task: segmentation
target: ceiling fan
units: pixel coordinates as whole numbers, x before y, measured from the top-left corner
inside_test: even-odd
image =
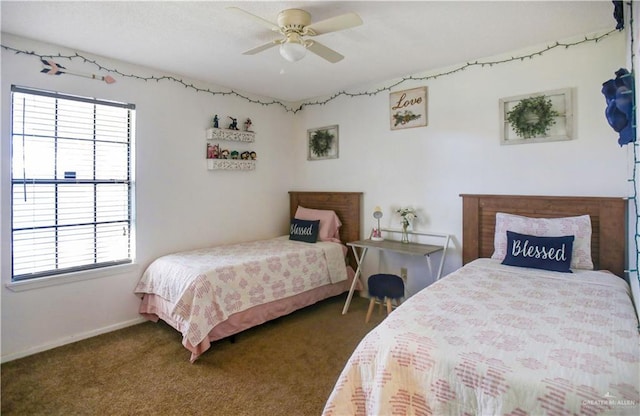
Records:
[[[333,64],[341,60],[345,57],[313,39],[306,38],[338,31],[361,25],[364,21],[355,13],[351,12],[314,23],[311,23],[311,15],[306,11],[299,9],[289,9],[281,11],[278,15],[276,24],[237,7],[228,7],[228,9],[243,13],[275,32],[282,33],[283,37],[244,52],[243,55],[252,55],[263,51],[280,44],[280,53],[283,58],[291,62],[297,61],[303,58],[308,50]]]

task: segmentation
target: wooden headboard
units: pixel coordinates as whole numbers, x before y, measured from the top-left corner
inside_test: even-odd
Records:
[[[500,212],[537,218],[554,218],[589,214],[592,226],[591,251],[595,269],[604,269],[624,278],[627,236],[626,232],[627,210],[627,202],[624,198],[606,197],[529,196],[509,195],[484,195],[462,194],[463,202],[463,265],[477,258],[490,257],[494,251],[495,213]]]
[[[361,206],[362,192],[304,192],[290,191],[290,218],[293,218],[298,206],[302,206],[307,208],[331,210],[335,211],[342,223],[340,230],[340,237],[342,242],[345,243],[361,239]],[[348,250],[349,262],[352,266],[356,266],[352,251]]]

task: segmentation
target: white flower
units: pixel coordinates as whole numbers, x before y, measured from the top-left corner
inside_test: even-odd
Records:
[[[412,221],[417,218],[417,216],[414,209],[409,207],[407,208],[400,208],[395,211],[400,215],[401,219],[401,223],[405,226],[409,226],[411,221]]]

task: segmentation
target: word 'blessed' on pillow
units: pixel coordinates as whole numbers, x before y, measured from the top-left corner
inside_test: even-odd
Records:
[[[511,231],[507,231],[507,252],[502,264],[521,267],[541,269],[566,273],[573,273],[570,269],[573,248],[574,236],[551,237],[539,237],[516,233]]]
[[[291,220],[290,227],[290,233],[289,238],[290,240],[301,241],[311,243],[316,243],[318,237],[319,227],[320,220],[303,220],[295,218]]]
[[[305,220],[319,220],[320,224],[319,239],[322,241],[327,241],[340,242],[339,228],[342,224],[334,210],[325,210],[306,208],[299,205],[293,218]]]

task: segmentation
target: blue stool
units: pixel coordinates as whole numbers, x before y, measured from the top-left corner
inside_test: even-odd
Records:
[[[377,298],[384,303],[386,299],[387,314],[391,313],[392,309],[391,299],[395,299],[399,305],[400,299],[404,297],[404,282],[401,277],[391,274],[374,274],[369,277],[368,282],[368,287],[369,295],[371,299],[365,321],[365,324],[369,322]]]

